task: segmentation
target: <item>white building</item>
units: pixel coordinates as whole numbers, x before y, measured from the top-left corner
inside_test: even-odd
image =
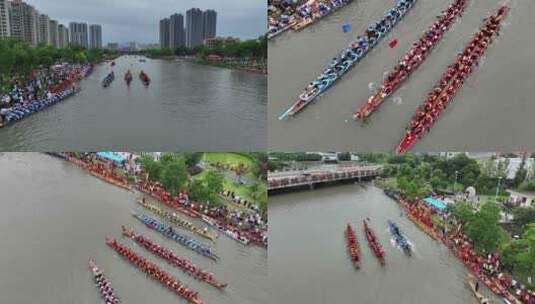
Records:
[[[9,14],[10,32],[11,37],[24,41],[34,46],[38,45],[39,39],[39,12],[32,6],[27,4],[21,0],[13,0],[10,4]]]
[[[50,20],[48,16],[49,15],[42,14],[40,15],[39,16],[39,30],[38,43],[40,44],[45,43],[43,44],[51,45],[50,34]]]
[[[50,20],[49,23],[49,37],[50,45],[51,45],[56,48],[58,48],[59,44],[58,27],[58,22],[55,20]]]
[[[102,47],[102,25],[98,25],[94,24],[96,25],[90,25],[89,30],[89,48],[94,49],[101,49]]]
[[[10,2],[6,0],[0,0],[0,39],[6,38],[11,36],[10,24],[9,15],[10,6]]]
[[[58,48],[64,48],[68,46],[69,44],[69,31],[67,27],[62,24],[59,24],[58,27]]]
[[[69,24],[70,44],[74,45],[78,45],[84,47],[84,48],[88,48],[88,27],[86,23],[81,23],[71,22]]]

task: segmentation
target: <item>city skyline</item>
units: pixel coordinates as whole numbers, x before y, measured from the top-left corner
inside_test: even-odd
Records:
[[[217,12],[210,9],[204,11],[198,8],[189,8],[184,15],[180,13],[175,13],[169,17],[159,21],[159,42],[160,48],[168,48],[175,49],[179,47],[186,47],[193,48],[204,44],[206,40],[209,40],[215,38],[217,33]]]
[[[85,22],[69,22],[68,28],[64,25],[24,0],[0,0],[0,39],[9,38],[18,39],[26,42],[33,46],[43,44],[51,46],[55,48],[61,47],[65,47],[69,44],[79,45],[86,48],[102,48],[102,26],[97,24],[90,24],[88,33],[88,24]]]
[[[159,43],[159,21],[176,12],[181,12],[185,17],[185,12],[192,7],[197,7],[204,11],[208,9],[212,9],[218,12],[218,25],[217,32],[218,36],[231,36],[243,39],[254,39],[261,35],[265,32],[267,14],[265,6],[254,2],[235,0],[230,0],[222,2],[214,0],[181,1],[178,5],[176,1],[166,0],[153,0],[134,3],[126,0],[119,0],[112,3],[104,0],[96,0],[89,3],[81,1],[77,2],[69,0],[57,0],[52,2],[45,0],[26,0],[27,3],[35,7],[41,14],[45,14],[62,24],[67,25],[71,22],[77,22],[81,20],[89,24],[100,24],[105,30],[102,36],[102,44],[106,45],[111,42],[122,44],[132,41],[145,44]]]

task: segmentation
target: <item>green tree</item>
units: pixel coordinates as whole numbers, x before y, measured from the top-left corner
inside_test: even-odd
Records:
[[[212,205],[218,202],[218,197],[219,193],[223,191],[223,187],[224,177],[221,173],[214,171],[209,171],[203,176],[205,177],[195,179],[190,186],[189,193],[190,196],[193,200],[203,202]]]
[[[533,223],[528,225],[521,239],[512,241],[504,248],[501,261],[506,265],[512,268],[515,274],[526,284],[529,276],[533,280],[535,273],[535,223]],[[532,281],[532,287],[535,286]]]
[[[452,215],[463,223],[469,223],[473,220],[475,215],[475,211],[473,207],[467,202],[463,201],[464,202],[460,202],[453,205],[448,205],[448,209],[449,208],[453,209],[451,211]]]
[[[203,155],[203,153],[199,153],[195,152],[197,153],[184,153],[183,156],[185,158],[185,162],[188,167],[193,167],[197,165],[200,161]]]
[[[151,156],[146,155],[141,158],[140,163],[144,171],[148,174],[148,178],[153,181],[157,181],[160,179],[160,175],[162,171],[162,166],[160,162],[153,160],[155,159]]]
[[[503,228],[499,225],[500,211],[499,207],[494,202],[488,202],[483,204],[481,208],[467,225],[465,231],[466,235],[473,241],[476,250],[481,253],[488,254],[497,251],[503,243],[504,244],[507,240],[507,236]]]
[[[183,190],[188,182],[188,174],[185,163],[183,158],[175,158],[164,165],[161,174],[160,181],[167,191],[172,194],[176,194],[181,190]]]
[[[535,208],[533,207],[529,207],[525,208],[523,207],[513,208],[513,223],[516,227],[517,231],[521,230],[526,226],[531,223],[535,223]]]
[[[526,168],[526,159],[527,158],[523,157],[519,168],[518,169],[515,174],[512,185],[514,188],[518,188],[526,179],[528,172]]]
[[[269,166],[267,153],[261,152],[254,152],[256,153],[251,153],[252,158],[253,156],[254,162],[254,167],[253,172],[258,180],[266,180],[267,178],[267,174]]]
[[[195,179],[191,184],[189,188],[189,197],[195,201],[207,203],[211,205],[215,203],[215,201],[210,200],[211,196],[211,194],[210,189],[206,187],[205,183],[200,179]]]
[[[216,195],[223,191],[223,186],[224,178],[223,174],[220,173],[216,171],[208,171],[204,177],[204,182],[208,188],[209,189],[211,190],[211,194]],[[212,200],[216,200],[213,198],[212,196]]]
[[[504,179],[508,176],[508,170],[510,162],[510,160],[506,158],[497,162],[496,169],[496,177]]]
[[[351,159],[351,154],[347,152],[343,152],[345,153],[339,153],[338,156],[338,160],[343,161],[350,161]]]
[[[434,169],[432,173],[430,180],[430,183],[434,190],[442,189],[443,190],[448,188],[448,184],[447,177],[442,170],[438,169]]]
[[[413,179],[409,180],[406,176],[399,176],[397,179],[397,184],[400,191],[404,193],[406,197],[410,200],[414,200],[418,198],[422,198],[428,195],[432,192],[431,186],[427,184],[423,184],[418,181]]]

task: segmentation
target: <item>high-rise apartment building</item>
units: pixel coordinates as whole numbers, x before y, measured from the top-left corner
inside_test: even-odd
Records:
[[[82,23],[70,22],[69,25],[70,40],[70,44],[74,45],[78,45],[84,47],[84,48],[88,48],[88,27],[86,23]]]
[[[186,12],[186,18],[181,14],[176,13],[167,18],[160,20],[160,47],[176,49],[178,47],[185,46],[192,48],[202,45],[205,39],[215,38],[217,31],[217,12],[213,10],[207,10],[203,12],[200,8],[192,8]]]
[[[212,10],[206,10],[203,14],[203,40],[208,39],[214,38],[216,37],[217,15],[216,11]]]
[[[101,49],[102,47],[102,26],[100,25],[90,25],[90,42],[89,47],[92,49]]]
[[[63,48],[68,46],[69,44],[69,31],[66,26],[62,25],[64,24],[59,24],[58,27],[58,48]]]
[[[169,30],[170,42],[170,48],[174,49],[185,46],[185,38],[184,19],[183,15],[175,13],[175,14],[171,15],[170,20]]]
[[[0,0],[0,39],[4,38],[9,37],[11,36],[9,12],[10,10],[10,2],[6,0]]]
[[[48,45],[51,44],[50,38],[49,33],[50,35],[50,20],[48,16],[49,15],[42,14],[40,15],[39,16],[39,22],[38,20],[39,27],[38,42],[39,44],[43,43]]]
[[[160,46],[162,49],[165,48],[170,48],[170,20],[169,18],[165,18],[161,20],[160,21],[160,36],[159,34],[160,42]]]
[[[25,3],[21,0],[13,0],[10,4],[9,16],[10,30],[11,37],[25,41],[34,46],[38,45],[39,37],[39,13],[34,7]]]
[[[192,48],[197,46],[202,45],[203,41],[204,28],[203,27],[204,24],[203,19],[203,11],[197,8],[192,8],[186,12],[186,47]]]
[[[58,29],[58,21],[54,20],[50,20],[49,23],[49,37],[50,43],[53,47],[57,48],[59,44]]]

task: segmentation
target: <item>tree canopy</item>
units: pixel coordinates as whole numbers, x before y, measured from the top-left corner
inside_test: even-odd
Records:
[[[507,234],[499,224],[500,214],[500,208],[493,202],[487,202],[482,205],[479,211],[474,214],[468,222],[465,228],[466,235],[472,240],[477,251],[486,254],[498,251],[503,244],[508,240]]]
[[[191,198],[197,201],[208,202],[206,203],[213,204],[217,202],[217,197],[219,193],[223,191],[223,187],[224,177],[221,173],[214,171],[208,171],[202,178],[198,178],[193,181],[190,187],[189,193]]]
[[[239,42],[229,42],[217,41],[214,47],[208,47],[203,45],[192,48],[184,47],[179,47],[175,49],[153,49],[146,51],[150,56],[157,57],[174,56],[172,55],[183,56],[191,56],[195,55],[200,58],[204,58],[209,55],[213,54],[228,57],[235,57],[240,58],[244,57],[267,58],[267,39],[264,35],[257,39],[253,39]]]
[[[107,55],[118,55],[113,51],[94,49],[88,50],[79,46],[71,45],[65,48],[58,49],[49,45],[41,44],[34,48],[26,42],[14,39],[0,39],[0,93],[4,92],[7,88],[8,82],[15,77],[25,77],[29,74],[31,70],[41,67],[48,67],[59,62],[79,63],[94,62],[99,62]]]
[[[528,224],[522,236],[519,240],[514,240],[504,247],[501,261],[507,266],[513,269],[514,273],[524,282],[527,282],[529,276],[533,280],[535,272],[535,223]],[[532,286],[535,286],[535,285],[532,280]]]
[[[188,182],[188,175],[185,162],[183,158],[175,158],[167,162],[163,163],[163,167],[160,175],[160,181],[165,188],[172,194],[175,194],[184,189]]]

